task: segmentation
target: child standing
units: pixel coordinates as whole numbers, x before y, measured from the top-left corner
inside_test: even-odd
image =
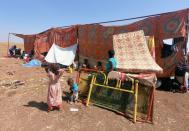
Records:
[[[59,80],[63,73],[63,70],[60,70],[59,65],[57,64],[50,64],[48,69],[47,71],[49,79],[48,93],[47,100],[48,108],[48,112],[52,110],[56,107],[59,111],[62,105],[62,94],[60,82]]]
[[[78,98],[78,86],[74,81],[72,78],[69,78],[67,82],[70,87],[70,93],[69,100],[70,104],[71,104],[77,100]]]

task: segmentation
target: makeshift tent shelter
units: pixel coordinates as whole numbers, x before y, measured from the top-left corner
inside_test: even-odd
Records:
[[[24,49],[26,53],[29,53],[33,48],[34,50],[34,44],[36,37],[35,33],[34,35],[25,35],[21,34],[11,33],[12,34],[23,39],[24,41]]]
[[[65,48],[63,47],[67,47],[77,43],[77,26],[71,26],[73,27],[65,28],[52,28],[38,34],[29,35],[17,34],[13,33],[13,35],[17,36],[24,39],[24,46],[26,53],[28,53],[33,49],[35,50],[35,54],[38,59],[43,59],[43,56],[40,55],[43,53],[48,52],[53,43],[55,43],[59,46]]]
[[[57,44],[61,43],[60,46],[62,47],[77,43],[77,38],[79,45],[79,59],[82,63],[84,59],[88,59],[90,64],[95,65],[97,61],[105,62],[108,57],[106,52],[110,49],[113,49],[113,42],[112,37],[116,34],[123,33],[140,30],[143,30],[146,36],[154,37],[155,45],[155,57],[156,61],[164,70],[163,74],[158,74],[158,77],[169,77],[174,74],[175,67],[182,58],[185,51],[186,53],[186,45],[188,38],[188,29],[189,9],[185,9],[178,11],[172,12],[155,15],[150,15],[152,16],[139,21],[128,25],[120,26],[104,26],[96,23],[92,24],[73,26],[68,27],[70,28],[53,28],[38,34],[32,35],[27,35],[15,34],[15,35],[24,39],[24,44],[26,52],[30,51],[34,48],[40,60],[40,54],[49,50],[53,43],[57,43]],[[163,43],[163,39],[173,38],[174,39],[173,43],[177,50],[177,53],[170,50],[173,46],[167,46]],[[168,48],[171,52],[169,56],[163,57],[162,53],[167,52],[162,50],[167,50]],[[141,16],[137,18],[142,18]],[[102,23],[107,23],[106,21]]]
[[[163,74],[158,74],[158,77],[169,77],[174,73],[175,67],[180,60],[182,59],[183,55],[183,49],[187,49],[186,48],[188,29],[187,25],[189,17],[188,16],[189,12],[188,9],[184,9],[186,10],[175,11],[177,12],[172,12],[156,16],[147,18],[131,24],[123,26],[103,26],[98,24],[88,25],[83,25],[79,26],[78,32],[79,36],[79,49],[80,61],[82,62],[83,59],[88,59],[90,64],[94,64],[98,61],[104,61],[108,59],[107,52],[108,50],[113,49],[113,38],[112,40],[113,35],[121,33],[131,32],[132,31],[143,30],[146,36],[154,36],[155,44],[155,48],[156,56],[155,54],[156,61],[163,69],[164,70]],[[174,41],[177,48],[177,52],[173,53],[169,56],[165,58],[162,58],[162,50],[164,45],[163,40],[168,38],[174,38]]]
[[[127,25],[123,26],[103,26],[99,24],[91,24],[76,26],[64,29],[60,28],[50,29],[46,31],[39,34],[33,35],[26,35],[14,34],[24,39],[24,43],[30,41],[31,45],[25,43],[25,48],[27,52],[34,48],[39,57],[40,53],[47,52],[54,42],[55,43],[60,44],[61,47],[70,45],[76,43],[77,39],[79,40],[79,52],[80,60],[87,58],[91,63],[95,61],[105,61],[107,58],[107,52],[109,49],[113,49],[113,35],[117,34],[130,32],[139,30],[143,30],[146,36],[154,37],[155,43],[155,50],[156,52],[155,57],[158,64],[164,69],[164,73],[159,75],[161,77],[168,77],[174,73],[174,69],[178,62],[182,59],[183,53],[183,49],[186,49],[187,38],[188,34],[188,26],[187,26],[189,19],[189,13],[188,9],[172,12],[147,18],[143,20]],[[164,47],[163,39],[173,38],[178,51],[165,58],[162,57],[162,50]],[[153,94],[154,84],[150,90],[151,94]],[[136,78],[140,78],[142,77],[136,76],[132,76]],[[150,95],[150,100],[154,99]],[[139,88],[145,90],[145,88]],[[29,40],[29,36],[31,37]]]

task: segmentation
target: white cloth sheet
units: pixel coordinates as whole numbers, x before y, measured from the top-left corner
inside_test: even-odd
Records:
[[[50,63],[59,63],[63,65],[70,66],[74,61],[75,56],[77,47],[77,44],[75,44],[71,46],[64,48],[57,46],[59,45],[53,44],[48,53],[46,57],[45,58],[46,61]]]

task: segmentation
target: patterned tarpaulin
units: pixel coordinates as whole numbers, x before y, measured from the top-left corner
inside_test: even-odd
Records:
[[[18,37],[23,38],[24,42],[24,49],[26,53],[30,53],[30,51],[34,48],[34,44],[36,37],[36,35],[30,35],[16,34],[14,33],[12,34]]]
[[[125,33],[121,34],[113,35],[113,45],[115,52],[115,58],[117,59],[118,63],[118,69],[124,70],[126,72],[138,73],[143,72],[152,72],[159,73],[163,71],[161,67],[158,65],[156,63],[152,57],[149,51],[146,40],[144,34],[145,33],[141,30],[139,31],[131,32],[129,33]]]
[[[37,34],[29,35],[17,34],[13,33],[13,35],[17,36],[24,39],[24,48],[26,52],[26,53],[30,53],[30,52],[33,48],[35,51],[35,55],[37,59],[43,59],[41,55],[41,53],[48,52],[53,43],[57,43],[57,45],[64,48],[64,47],[68,47],[74,44],[75,43],[77,43],[77,26],[72,26],[68,28],[62,28],[60,27],[56,28],[52,28],[45,31]]]
[[[170,56],[166,58],[162,58],[161,55],[163,44],[163,40],[165,39],[172,38],[185,37],[187,36],[187,32],[186,28],[188,17],[188,9],[183,9],[185,10],[181,10],[167,13],[153,17],[146,18],[130,24],[129,25],[117,26],[104,26],[96,24],[91,25],[87,24],[88,25],[82,25],[78,26],[79,44],[79,53],[80,59],[78,59],[82,62],[84,58],[89,60],[90,65],[91,64],[96,64],[97,61],[101,61],[104,65],[108,58],[108,53],[107,55],[108,50],[113,49],[113,41],[112,36],[118,34],[122,33],[126,33],[139,30],[143,30],[146,36],[154,37],[154,40],[150,40],[149,42],[154,42],[152,50],[150,49],[152,54],[155,58],[157,63],[163,68],[163,73],[161,74],[157,74],[159,78],[160,77],[169,77],[173,75],[174,75],[175,66],[176,66],[178,62],[182,59],[183,55],[182,53],[182,49],[186,47],[186,41],[180,41],[177,45],[178,51],[175,55],[174,53]]]

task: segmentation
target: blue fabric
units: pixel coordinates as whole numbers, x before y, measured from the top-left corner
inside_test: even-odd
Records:
[[[32,60],[25,64],[22,65],[25,67],[34,67],[41,66],[41,62],[39,60],[35,59]]]
[[[78,86],[75,82],[72,87],[72,91],[75,93],[78,92]]]
[[[117,60],[114,58],[109,58],[109,59],[106,65],[106,70],[109,71],[110,71],[110,66],[111,68],[110,63],[111,62],[112,63],[114,71],[117,67]]]

